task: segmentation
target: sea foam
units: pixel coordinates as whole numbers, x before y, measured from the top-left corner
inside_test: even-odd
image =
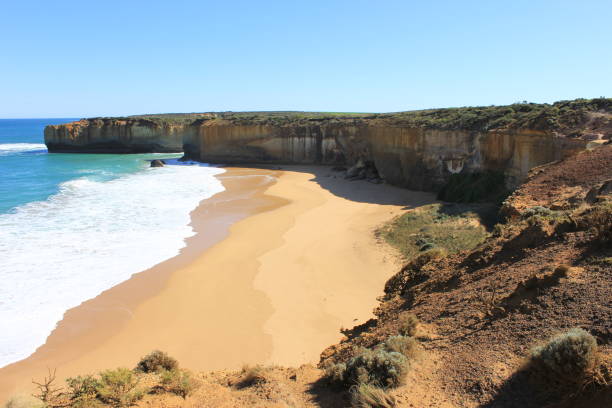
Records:
[[[185,244],[184,239],[195,234],[190,226],[190,213],[200,201],[224,190],[221,182],[213,176],[225,170],[203,166],[167,166],[162,168],[149,168],[105,182],[96,181],[85,177],[62,183],[59,192],[46,200],[26,204],[7,214],[0,214],[0,367],[27,357],[43,343],[67,309],[74,307],[139,272],[176,255]]]
[[[6,143],[4,144],[0,144],[0,156],[5,155],[18,153],[22,152],[41,151],[46,151],[47,149],[45,144],[33,143]]]

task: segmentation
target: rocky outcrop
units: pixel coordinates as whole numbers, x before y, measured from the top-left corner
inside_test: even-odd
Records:
[[[380,176],[389,183],[419,190],[434,190],[445,183],[451,174],[492,170],[506,173],[509,185],[515,185],[524,179],[531,168],[560,159],[585,148],[587,142],[582,139],[561,137],[551,132],[525,130],[480,132],[461,130],[451,131],[387,125],[373,121],[348,121],[344,123],[271,126],[267,125],[236,125],[214,120],[202,123],[193,137],[185,140],[185,156],[191,159],[212,163],[294,163],[353,164],[360,160],[374,165]]]
[[[506,199],[502,208],[502,213],[508,218],[518,218],[523,216],[527,213],[568,210],[574,209],[587,204],[593,204],[604,201],[612,201],[612,145],[604,145],[595,149],[581,152],[570,159],[564,161],[552,163],[535,168],[530,171],[525,183]]]
[[[119,153],[178,152],[182,151],[183,140],[188,132],[193,132],[194,128],[187,125],[175,124],[162,124],[144,119],[131,119],[97,118],[82,120],[68,124],[47,126],[44,132],[47,148],[51,152],[106,153]]]
[[[150,165],[150,167],[163,167],[165,166],[165,162],[164,160],[154,159],[156,160],[151,160]]]

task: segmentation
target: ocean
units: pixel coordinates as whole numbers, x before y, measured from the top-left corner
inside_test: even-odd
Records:
[[[43,344],[66,310],[75,306],[126,280],[132,275],[174,256],[185,246],[185,239],[195,234],[190,225],[190,213],[200,201],[224,190],[221,183],[215,176],[224,170],[204,165],[184,165],[176,160],[181,154],[132,154],[128,155],[96,154],[53,154],[47,152],[43,139],[44,125],[69,122],[75,119],[0,119],[0,367],[27,357]],[[170,165],[160,168],[150,168],[147,159],[168,158]]]

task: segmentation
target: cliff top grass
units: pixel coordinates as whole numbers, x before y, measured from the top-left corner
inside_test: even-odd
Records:
[[[285,111],[247,112],[168,113],[164,114],[137,115],[112,119],[135,120],[147,120],[160,125],[179,124],[185,125],[217,120],[236,125],[271,125],[284,126],[329,123],[345,123],[362,124],[371,123],[392,126],[414,127],[431,129],[483,131],[499,129],[570,130],[577,128],[595,117],[608,122],[612,121],[612,98],[578,99],[568,101],[561,101],[550,104],[540,104],[523,102],[502,106],[465,107],[423,110],[387,113],[319,112]]]

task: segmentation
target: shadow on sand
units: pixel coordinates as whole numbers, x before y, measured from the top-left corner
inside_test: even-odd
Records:
[[[349,180],[345,179],[343,173],[332,170],[332,166],[318,165],[243,165],[244,166],[236,165],[229,165],[226,167],[235,167],[256,168],[306,173],[314,175],[311,180],[315,182],[324,189],[337,196],[351,201],[358,202],[385,205],[402,206],[406,209],[411,209],[423,205],[430,204],[436,202],[436,193],[409,190],[385,184],[377,184],[369,182],[365,180]]]

